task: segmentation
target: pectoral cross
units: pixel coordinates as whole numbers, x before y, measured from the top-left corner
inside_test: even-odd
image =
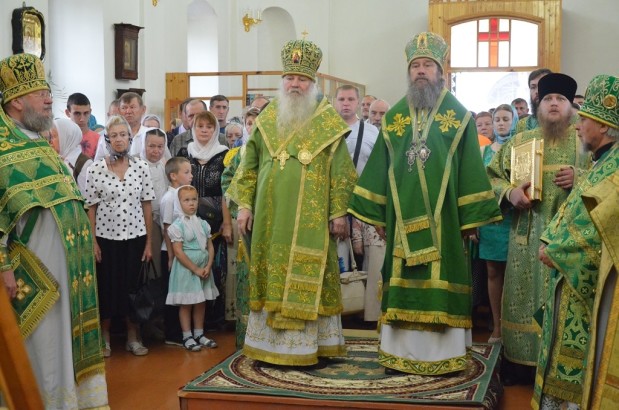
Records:
[[[287,153],[288,152],[284,150],[276,157],[279,161],[280,165],[280,169],[283,170],[286,162],[290,157],[291,156]]]
[[[407,158],[407,162],[409,166],[408,168],[408,172],[412,172],[412,167],[414,164],[416,160],[417,156],[417,152],[416,147],[414,143],[412,143],[410,148],[405,152],[405,154]]]

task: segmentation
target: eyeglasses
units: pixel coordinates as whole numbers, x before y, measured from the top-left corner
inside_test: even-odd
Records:
[[[38,91],[30,93],[32,95],[38,98],[45,99],[52,99],[53,97],[53,95],[51,91],[49,90],[41,90],[39,91]]]

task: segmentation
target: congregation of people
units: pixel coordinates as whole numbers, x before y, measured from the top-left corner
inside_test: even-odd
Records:
[[[0,258],[5,289],[15,301],[21,277],[50,277],[60,298],[47,304],[16,306],[29,328],[21,329],[46,408],[107,408],[104,359],[113,355],[111,334],[120,327],[125,338],[124,349],[139,357],[149,354],[148,342],[156,338],[192,352],[218,347],[217,331],[234,327],[236,347],[262,367],[324,368],[347,352],[343,332],[340,274],[357,266],[366,273],[363,310],[354,320],[379,334],[378,361],[387,375],[453,376],[470,366],[475,309],[486,302],[489,307],[489,343],[502,350],[500,377],[504,385],[533,385],[533,409],[588,408],[601,401],[614,376],[612,342],[617,326],[617,277],[619,237],[615,225],[619,187],[619,77],[596,75],[579,96],[575,79],[542,67],[528,76],[530,95],[473,113],[445,88],[446,41],[432,32],[422,32],[405,45],[408,82],[402,98],[392,104],[349,85],[338,86],[331,99],[321,95],[315,79],[322,60],[322,49],[309,40],[292,40],[282,47],[282,80],[275,97],[257,96],[230,122],[230,101],[223,95],[187,99],[179,106],[179,119],[168,131],[158,116],[149,113],[140,94],[127,91],[109,105],[105,126],[97,125],[88,96],[76,91],[67,98],[66,117],[53,119],[51,91],[40,59],[30,54],[17,54],[0,61],[0,153],[1,159]],[[156,276],[165,278],[167,295],[160,319],[136,323],[130,296],[139,271],[151,262]],[[525,166],[513,154],[515,148],[540,140],[541,181],[513,182]],[[16,262],[15,252],[32,265]]]

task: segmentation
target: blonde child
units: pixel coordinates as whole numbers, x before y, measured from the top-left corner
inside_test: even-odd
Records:
[[[161,247],[161,268],[167,284],[169,281],[169,277],[174,257],[173,247],[167,232],[170,225],[181,215],[177,203],[177,191],[180,186],[191,184],[192,178],[191,165],[188,159],[183,157],[173,157],[165,164],[165,171],[169,184],[168,190],[161,199],[160,208],[160,220],[163,237],[163,241]],[[182,342],[181,331],[177,306],[166,305],[164,308],[164,323],[165,343],[169,345],[175,345],[182,346]]]
[[[203,326],[206,307],[205,300],[214,300],[219,294],[212,277],[211,270],[214,259],[214,250],[210,235],[210,227],[207,222],[197,217],[196,213],[198,208],[198,191],[192,186],[186,185],[178,188],[178,199],[180,206],[181,214],[168,229],[167,233],[172,243],[174,258],[170,275],[169,288],[166,304],[179,306],[179,317],[183,339],[183,346],[189,351],[200,351],[202,346],[210,348],[218,347],[216,342],[204,336]],[[191,331],[191,322],[192,318],[194,326],[193,337]]]

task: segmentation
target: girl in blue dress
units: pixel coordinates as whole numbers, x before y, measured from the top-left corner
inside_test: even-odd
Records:
[[[198,207],[198,191],[192,186],[187,185],[179,187],[177,191],[179,206],[183,214],[168,227],[168,234],[171,240],[175,257],[170,275],[169,288],[166,304],[179,306],[179,315],[180,323],[183,334],[183,346],[189,351],[199,351],[203,347],[213,348],[217,346],[216,342],[204,336],[203,326],[206,307],[206,300],[215,300],[219,294],[214,282],[211,269],[214,261],[214,250],[210,235],[210,227],[207,222],[199,218],[196,214]],[[193,336],[191,330],[191,320],[194,324]]]

